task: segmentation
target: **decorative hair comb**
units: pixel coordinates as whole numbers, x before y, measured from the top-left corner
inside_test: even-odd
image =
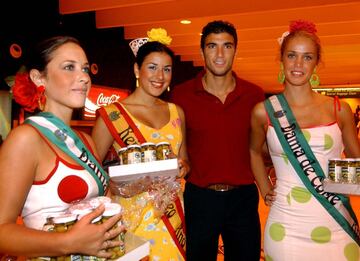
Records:
[[[167,31],[165,29],[161,28],[154,28],[147,32],[148,37],[135,39],[130,42],[129,45],[136,58],[137,54],[137,53],[140,47],[144,44],[148,42],[151,42],[156,41],[166,45],[168,45],[171,43],[172,39],[171,37],[167,35]]]

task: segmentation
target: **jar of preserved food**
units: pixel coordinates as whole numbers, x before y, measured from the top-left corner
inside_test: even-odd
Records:
[[[337,158],[333,159],[329,159],[328,164],[328,178],[332,181],[337,182],[341,182],[342,178],[342,161],[340,158]]]
[[[128,164],[127,159],[127,149],[128,148],[125,147],[121,148],[118,152],[118,154],[120,165],[124,165]]]
[[[157,160],[156,151],[156,147],[155,143],[147,142],[142,144],[141,143],[141,148],[142,162],[148,162]]]
[[[171,147],[169,142],[161,142],[156,145],[156,150],[157,160],[166,160],[171,158]]]
[[[111,252],[112,254],[111,258],[109,259],[116,259],[124,255],[125,253],[125,233],[121,232],[116,239],[117,240],[121,242],[121,246],[114,247],[107,249],[107,252]],[[120,213],[121,211],[121,205],[116,203],[110,203],[105,205],[105,210],[102,215],[102,222],[106,222],[109,218]],[[116,228],[123,223],[120,220],[113,228]]]
[[[347,158],[342,160],[342,182],[347,183],[355,183],[356,181],[356,160],[351,158]]]
[[[106,204],[111,203],[111,198],[106,196],[99,196],[92,198],[89,200],[89,204],[91,207],[92,208],[96,208],[102,204]]]
[[[52,218],[54,225],[54,231],[57,232],[66,232],[66,231],[71,229],[74,224],[76,223],[77,217],[75,214],[61,214],[63,215],[59,215]]]
[[[71,229],[76,222],[77,220],[77,215],[73,214],[69,214],[67,213],[65,214],[58,215],[52,218],[52,221],[54,225],[54,227],[53,231],[56,232],[63,233]],[[67,256],[62,256],[56,257],[57,261],[66,260],[70,260],[68,261],[75,260],[81,260],[81,256],[79,255],[65,255]],[[56,259],[51,258],[51,260],[55,260]]]
[[[141,161],[141,146],[139,145],[129,145],[127,148],[127,163],[130,164],[140,163]]]
[[[355,161],[356,167],[356,183],[359,184],[360,184],[360,158],[356,158],[355,160],[357,161]]]

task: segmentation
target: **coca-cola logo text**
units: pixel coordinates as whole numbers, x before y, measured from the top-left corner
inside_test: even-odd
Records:
[[[119,95],[113,94],[110,96],[106,96],[102,93],[100,93],[98,97],[96,102],[98,106],[101,106],[113,103],[119,99],[120,97]]]

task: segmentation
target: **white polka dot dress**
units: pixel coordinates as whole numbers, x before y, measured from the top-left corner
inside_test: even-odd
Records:
[[[276,172],[276,199],[270,210],[265,228],[264,243],[265,255],[266,261],[310,261],[314,260],[339,261],[360,261],[359,248],[355,241],[351,238],[312,195],[306,188],[291,165],[283,150],[273,127],[269,126],[267,134],[267,140],[270,153]],[[336,158],[340,157],[343,147],[341,132],[336,122],[328,125],[311,128],[303,129],[303,133],[325,173],[327,169],[327,163],[329,158]]]

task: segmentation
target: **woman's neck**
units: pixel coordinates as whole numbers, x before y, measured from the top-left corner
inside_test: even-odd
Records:
[[[61,110],[57,108],[54,109],[50,108],[46,108],[46,106],[44,112],[48,112],[51,113],[63,121],[66,125],[70,126],[71,121],[72,117],[73,109],[63,109]]]
[[[313,91],[310,86],[285,86],[285,89],[283,93],[290,105],[291,104],[302,105],[307,104],[313,100],[315,96]]]
[[[130,104],[135,104],[144,106],[148,107],[152,107],[157,105],[161,103],[161,100],[157,97],[156,97],[146,94],[141,90],[137,90],[134,92],[125,99],[124,102]]]

